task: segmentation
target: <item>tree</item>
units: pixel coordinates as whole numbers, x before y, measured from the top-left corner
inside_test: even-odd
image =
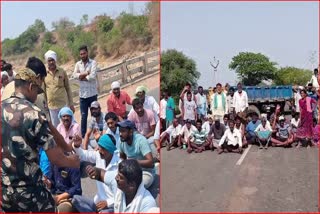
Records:
[[[241,52],[236,56],[232,57],[232,61],[229,65],[229,68],[235,70],[235,71],[238,75],[244,85],[253,86],[257,85],[263,80],[268,80],[273,79],[276,71],[275,62],[270,62],[269,58],[266,56],[260,53],[245,52]]]
[[[276,73],[274,83],[277,85],[302,85],[302,86],[306,85],[311,78],[313,73],[311,70],[301,69],[293,67],[286,67],[279,69]]]
[[[97,27],[100,32],[106,33],[108,32],[113,28],[114,24],[113,20],[108,16],[100,16],[97,21]]]
[[[53,22],[52,23],[52,27],[55,28],[53,29],[57,31],[64,30],[71,28],[73,28],[75,26],[74,22],[70,21],[67,17],[63,17],[65,18],[61,18],[59,21]]]
[[[182,53],[174,49],[172,49],[162,52],[161,59],[161,81],[160,86],[162,91],[167,90],[171,92],[172,96],[178,97],[181,91],[187,82],[191,83],[191,85],[196,85],[197,81],[200,76],[200,74],[197,70],[195,61]]]
[[[80,25],[83,26],[87,25],[88,23],[88,14],[84,14],[81,19],[80,21]]]

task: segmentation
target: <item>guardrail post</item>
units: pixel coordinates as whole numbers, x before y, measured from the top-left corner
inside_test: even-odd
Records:
[[[145,75],[148,71],[148,59],[146,55],[148,54],[146,52],[144,55],[143,61],[142,59],[143,65],[143,69],[142,70]]]
[[[123,60],[122,65],[120,69],[120,70],[122,74],[122,83],[128,83],[127,79],[128,73],[127,67],[126,64],[126,60]]]

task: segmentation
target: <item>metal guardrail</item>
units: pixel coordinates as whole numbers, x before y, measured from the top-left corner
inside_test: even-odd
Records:
[[[114,81],[119,81],[123,85],[131,82],[136,79],[140,78],[146,75],[160,70],[160,63],[159,59],[160,54],[159,50],[146,53],[142,56],[137,57],[130,59],[126,59],[119,63],[103,69],[99,69],[97,72],[97,79],[98,91],[99,95],[110,92],[111,87],[111,83]],[[72,94],[74,103],[77,104],[79,103],[79,80],[72,78],[68,79],[72,89]]]

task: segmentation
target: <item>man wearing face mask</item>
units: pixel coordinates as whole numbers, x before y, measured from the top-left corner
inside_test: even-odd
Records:
[[[107,128],[107,125],[105,119],[105,115],[102,111],[101,113],[101,108],[99,102],[97,101],[95,101],[91,103],[90,108],[91,116],[91,121],[87,131],[85,135],[83,148],[86,150],[87,150],[90,143],[90,147],[94,149],[97,147],[97,142],[99,137],[102,135],[104,129],[106,132]],[[93,134],[93,138],[90,139],[91,134]]]

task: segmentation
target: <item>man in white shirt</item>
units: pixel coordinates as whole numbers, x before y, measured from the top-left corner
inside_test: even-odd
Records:
[[[189,140],[192,139],[192,133],[197,130],[195,126],[193,125],[192,124],[190,120],[186,120],[186,122],[184,126],[182,127],[179,137],[178,145],[181,145],[181,141],[183,145],[183,149],[186,149],[188,144],[189,144]]]
[[[242,141],[241,132],[237,129],[233,128],[235,127],[235,122],[232,120],[230,120],[229,123],[229,127],[225,132],[219,143],[218,152],[219,155],[225,151],[227,152],[231,152],[242,153]]]
[[[249,105],[248,104],[248,97],[246,92],[242,90],[242,84],[240,83],[238,83],[237,88],[238,89],[236,93],[235,91],[234,97],[234,101],[233,102],[235,110],[236,115],[237,114],[241,112],[245,112],[247,109]]]
[[[315,87],[317,91],[319,88],[319,84],[317,78],[318,80],[318,69],[316,69],[318,68],[314,69],[314,75],[312,75],[312,77],[310,81],[311,84],[312,82],[313,87]]]
[[[213,116],[211,115],[207,115],[206,119],[205,117],[205,121],[202,125],[202,128],[206,130],[207,133],[209,133],[211,129],[211,127],[213,124]]]
[[[219,82],[216,86],[217,93],[213,94],[211,98],[211,106],[212,114],[219,118],[221,123],[223,123],[223,118],[226,113],[227,115],[228,109],[228,104],[225,93],[222,92],[222,86]]]
[[[183,99],[183,120],[185,121],[189,119],[194,126],[196,119],[197,121],[197,111],[196,113],[197,106],[195,101],[193,100],[192,99],[192,94],[189,90],[187,93],[187,98],[186,100],[181,98],[182,101]]]
[[[117,185],[117,190],[114,201],[114,213],[147,213],[151,210],[157,207],[156,201],[148,190],[144,186],[142,180],[142,170],[137,160],[130,159],[128,160],[123,160],[119,165],[118,169],[118,173],[115,178]],[[93,177],[98,180],[105,183],[110,180],[108,173],[102,169],[89,167],[91,168],[87,171],[90,173],[90,177]]]
[[[271,139],[272,129],[266,118],[267,117],[262,117],[261,120],[261,124],[257,125],[259,126],[255,129],[256,136],[257,134],[257,139],[259,143],[260,146],[259,149],[262,149],[263,147],[263,144],[265,144],[265,146],[264,148],[267,149],[270,141]]]
[[[161,93],[161,97],[162,99],[160,101],[160,116],[161,126],[161,130],[163,131],[167,128],[166,125],[166,110],[167,104],[166,95],[164,92],[162,95]]]
[[[182,145],[180,144],[179,143],[179,137],[182,127],[179,123],[177,118],[174,118],[173,123],[172,125],[171,125],[161,134],[160,139],[160,146],[165,140],[166,142],[166,146],[168,152],[172,146],[176,145],[179,147]]]
[[[79,195],[74,195],[72,202],[73,206],[80,212],[113,212],[114,208],[114,202],[115,194],[117,190],[117,185],[115,179],[118,172],[118,166],[121,161],[118,155],[114,153],[116,150],[116,141],[112,135],[106,134],[99,138],[98,145],[98,150],[84,150],[80,148],[81,143],[73,143],[73,148],[80,158],[80,160],[89,162],[94,163],[97,168],[104,169],[107,175],[107,179],[103,183],[99,181],[96,182],[98,191],[93,200]],[[93,177],[91,172],[93,167],[89,165],[85,168],[87,172],[92,179],[96,179]]]
[[[97,96],[98,92],[97,87],[97,77],[96,79],[97,71],[97,65],[96,61],[89,58],[87,46],[82,46],[79,48],[80,56],[81,60],[76,63],[73,75],[74,78],[79,80],[79,86],[80,84],[79,91],[80,104],[81,118],[81,130],[82,138],[84,138],[87,130],[87,124],[88,110],[90,106],[93,101],[97,101]]]

